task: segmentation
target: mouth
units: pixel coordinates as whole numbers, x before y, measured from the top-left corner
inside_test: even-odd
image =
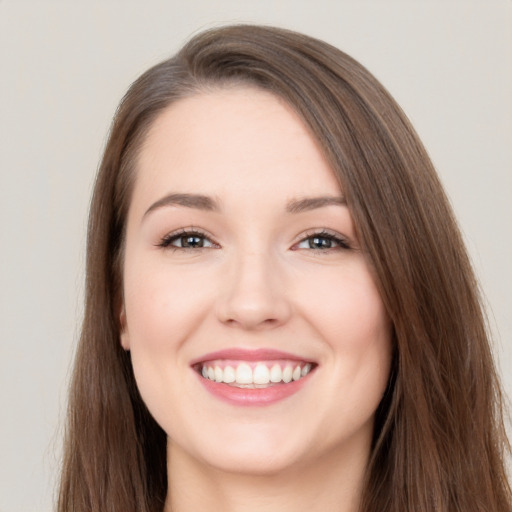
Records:
[[[290,396],[300,390],[319,364],[315,362],[300,358],[294,355],[272,350],[252,350],[235,349],[215,352],[191,363],[192,368],[197,374],[201,382],[207,390],[217,397],[237,405],[266,405]]]
[[[285,384],[303,379],[312,371],[314,363],[303,361],[281,360],[251,362],[247,361],[227,360],[217,359],[195,365],[195,370],[205,379],[235,387],[249,389],[260,389]]]

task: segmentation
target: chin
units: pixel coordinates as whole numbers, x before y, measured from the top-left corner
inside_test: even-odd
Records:
[[[220,433],[214,433],[210,431],[209,436],[204,434],[197,440],[189,439],[179,447],[173,441],[169,442],[172,451],[179,452],[185,456],[191,455],[201,466],[213,468],[223,472],[257,476],[271,476],[284,471],[297,465],[306,455],[304,448],[310,443],[301,442],[298,438],[290,438],[289,431],[273,427],[247,424],[238,429],[225,429]],[[186,445],[190,443],[190,448]]]
[[[225,473],[235,473],[239,475],[265,477],[280,474],[299,465],[300,457],[295,456],[280,452],[264,452],[261,450],[248,449],[237,451],[231,450],[222,453],[217,456],[204,461],[209,465]]]

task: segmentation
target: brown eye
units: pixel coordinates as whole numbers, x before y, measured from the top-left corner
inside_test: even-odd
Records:
[[[214,247],[214,243],[207,237],[201,233],[180,231],[179,233],[170,234],[163,238],[159,245],[164,248],[183,249],[197,249]]]
[[[327,249],[332,248],[334,244],[333,240],[325,237],[320,237],[316,236],[308,239],[307,240],[310,249]]]
[[[187,236],[183,236],[176,239],[174,245],[181,247],[192,248],[199,248],[204,247],[205,243],[205,238],[200,236],[194,235]]]
[[[297,249],[327,250],[332,249],[349,249],[350,247],[349,243],[339,235],[335,235],[330,233],[318,233],[307,237],[297,244]]]

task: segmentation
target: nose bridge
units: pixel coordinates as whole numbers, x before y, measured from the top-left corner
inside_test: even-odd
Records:
[[[286,321],[290,313],[290,307],[278,263],[270,252],[256,249],[237,252],[230,262],[230,267],[224,280],[224,289],[221,295],[219,307],[220,317],[222,321],[248,329],[254,329],[279,325]]]

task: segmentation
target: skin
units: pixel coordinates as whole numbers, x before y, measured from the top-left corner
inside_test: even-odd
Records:
[[[198,94],[174,103],[155,120],[139,155],[136,180],[128,216],[124,268],[124,303],[120,313],[122,346],[130,351],[137,383],[149,410],[168,435],[169,494],[165,511],[223,510],[228,511],[356,510],[369,453],[375,412],[387,385],[391,356],[390,324],[347,206],[340,200],[290,213],[291,202],[314,197],[342,198],[343,194],[332,170],[301,120],[284,102],[266,92],[244,86]],[[274,349],[289,352],[318,365],[298,392],[271,405],[242,407],[220,400],[207,391],[190,363],[209,352],[231,348]],[[179,205],[161,198],[176,193],[205,195],[216,203],[213,211],[205,209],[205,201]],[[192,228],[201,247],[179,247],[187,239],[175,234]],[[321,238],[315,246],[313,234]]]

